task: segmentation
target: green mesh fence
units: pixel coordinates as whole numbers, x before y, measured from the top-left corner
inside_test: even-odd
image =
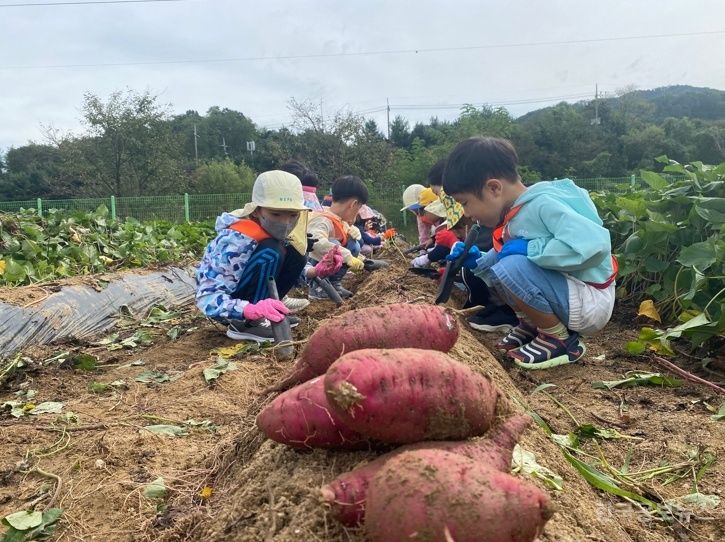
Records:
[[[118,197],[46,200],[42,199],[15,201],[0,201],[0,212],[16,212],[22,209],[33,209],[42,214],[50,209],[59,209],[71,211],[93,211],[103,204],[108,208],[113,218],[126,218],[131,217],[141,221],[164,220],[174,222],[212,220],[222,212],[240,208],[251,199],[251,193],[230,193],[228,194],[189,194],[162,196]],[[373,184],[370,188],[369,205],[383,214],[391,225],[406,233],[414,236],[415,224],[412,214],[401,212],[403,186],[391,185],[379,186]],[[576,184],[590,191],[605,191],[621,193],[643,187],[641,179],[633,177],[577,179]],[[324,195],[323,191],[319,190],[320,200]]]

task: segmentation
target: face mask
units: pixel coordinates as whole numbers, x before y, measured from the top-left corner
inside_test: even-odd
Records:
[[[289,223],[285,222],[280,222],[266,218],[262,216],[258,216],[259,222],[262,228],[274,238],[281,241],[285,240],[295,227],[297,221]]]

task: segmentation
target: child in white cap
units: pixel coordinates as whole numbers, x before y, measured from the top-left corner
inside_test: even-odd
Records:
[[[298,178],[290,173],[276,170],[261,173],[255,181],[252,194],[252,202],[234,213],[223,213],[216,222],[217,237],[208,244],[196,274],[196,302],[199,309],[208,317],[228,323],[227,336],[235,340],[274,341],[270,322],[280,322],[290,310],[280,301],[270,298],[267,285],[270,275],[275,278],[279,296],[283,297],[298,281],[301,275],[307,278],[322,277],[338,272],[342,264],[342,257],[337,246],[327,252],[314,267],[306,264],[305,251],[304,222],[301,229],[303,241],[295,242],[293,232],[300,221],[306,222],[307,209],[303,203],[302,187]]]

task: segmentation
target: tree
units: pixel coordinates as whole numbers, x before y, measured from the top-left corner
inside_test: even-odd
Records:
[[[178,181],[182,177],[179,140],[172,134],[167,107],[158,103],[158,98],[147,91],[140,94],[128,89],[127,92],[113,92],[105,102],[91,93],[85,93],[82,107],[83,123],[88,130],[84,138],[66,138],[56,143],[59,149],[67,151],[72,150],[75,158],[82,157],[82,163],[68,164],[81,179],[86,191],[98,195],[113,194],[123,196],[176,192],[185,189]]]
[[[0,198],[10,200],[30,199],[40,197],[55,197],[67,195],[62,185],[57,182],[62,162],[62,158],[56,147],[31,143],[21,147],[9,149],[4,158],[4,173],[0,173]]]
[[[390,143],[396,147],[408,149],[412,142],[408,121],[398,114],[394,119],[390,126]]]
[[[213,194],[228,193],[238,193],[251,192],[255,178],[255,172],[243,162],[239,165],[235,165],[230,159],[218,161],[211,161],[198,167],[194,173],[192,182],[189,191],[195,193]]]

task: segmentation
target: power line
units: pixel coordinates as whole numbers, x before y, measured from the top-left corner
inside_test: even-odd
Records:
[[[633,40],[658,39],[665,38],[703,36],[725,34],[725,30],[699,32],[659,34],[571,40],[493,44],[466,46],[408,49],[396,49],[369,51],[286,55],[196,59],[187,59],[152,61],[139,61],[65,64],[0,66],[0,70],[51,69],[114,67],[151,65],[198,64],[284,60],[318,59],[325,58],[376,56],[406,54],[417,54],[495,49],[516,48],[596,43]],[[151,0],[125,0],[129,1],[153,1]],[[155,0],[159,1],[181,1],[179,0]]]
[[[0,4],[0,8],[19,7],[53,6],[84,5],[92,5],[139,3],[177,2],[185,1],[187,0],[102,0],[92,1],[74,1],[52,2],[25,3],[5,4]]]

